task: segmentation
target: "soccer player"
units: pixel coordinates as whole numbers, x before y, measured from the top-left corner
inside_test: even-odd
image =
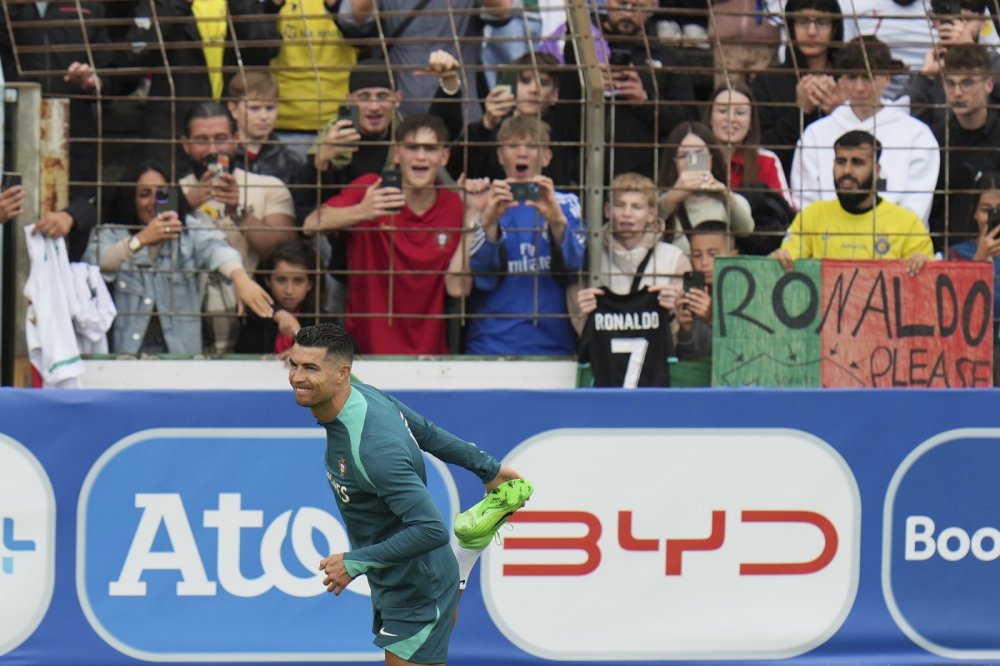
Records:
[[[289,355],[289,379],[298,404],[308,408],[327,431],[326,467],[329,481],[352,544],[351,552],[332,554],[320,562],[328,591],[338,595],[360,574],[366,574],[371,588],[374,616],[375,644],[385,650],[385,664],[444,664],[461,589],[480,553],[507,519],[529,499],[532,485],[481,449],[448,433],[382,391],[350,379],[355,343],[346,330],[337,324],[325,323],[300,329]],[[482,501],[456,518],[455,531],[459,542],[453,553],[446,524],[428,492],[423,451],[474,472],[483,482],[488,493]]]

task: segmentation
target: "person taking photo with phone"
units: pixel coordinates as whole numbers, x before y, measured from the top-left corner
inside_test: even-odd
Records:
[[[982,172],[975,183],[977,192],[973,199],[971,221],[979,231],[977,237],[967,239],[948,248],[946,258],[950,260],[981,261],[988,261],[992,263],[995,280],[1000,279],[1000,172]],[[1000,323],[995,313],[1000,312],[1000,290],[994,288],[994,356],[993,379],[994,386],[1000,385]]]
[[[579,312],[574,321],[581,333],[579,356],[581,364],[590,366],[594,386],[623,387],[670,386],[669,359],[678,353],[677,299],[681,294],[681,276],[691,270],[691,263],[679,248],[662,240],[663,225],[657,216],[655,182],[641,174],[627,173],[616,176],[611,186],[610,201],[605,204],[605,217],[611,219],[602,228],[601,272],[597,283],[576,293],[575,302]],[[637,354],[641,364],[632,363]]]
[[[712,336],[714,261],[719,257],[739,255],[734,239],[725,222],[708,220],[703,222],[687,234],[692,272],[684,276],[683,290],[677,300],[679,355],[684,358],[710,358],[712,351]]]
[[[147,162],[122,179],[125,184],[114,189],[108,219],[115,223],[99,225],[86,250],[84,260],[99,267],[106,281],[114,287],[111,291],[118,313],[112,325],[110,336],[110,352],[122,354],[199,354],[204,351],[202,328],[201,279],[207,273],[218,273],[232,282],[239,314],[247,308],[265,319],[273,316],[273,299],[250,276],[238,251],[229,244],[221,231],[197,216],[189,215],[182,221],[175,206],[171,210],[161,202],[179,199],[169,195],[170,189],[164,168]]]
[[[460,196],[440,186],[437,173],[448,161],[447,131],[439,118],[424,113],[405,118],[398,126],[392,152],[395,169],[361,175],[305,219],[302,231],[308,236],[338,232],[347,236],[347,275],[346,326],[364,354],[448,354],[445,312],[446,296],[463,296],[464,253],[462,248],[463,206]]]
[[[276,246],[295,237],[295,211],[289,189],[278,178],[249,172],[233,164],[239,137],[234,120],[226,107],[216,102],[201,102],[192,107],[185,120],[181,145],[190,162],[191,172],[180,179],[179,184],[189,210],[204,223],[216,227],[225,235],[226,241],[240,252],[246,272],[252,276],[260,262],[267,257]],[[212,277],[206,288],[202,309],[210,315],[206,324],[208,349],[212,353],[224,354],[232,351],[238,334],[237,304],[232,284]]]
[[[665,188],[658,201],[660,216],[666,219],[665,238],[687,253],[689,248],[686,234],[706,220],[724,221],[736,237],[747,237],[755,230],[755,224],[748,201],[742,196],[731,191],[727,183],[727,163],[711,130],[701,122],[679,124],[667,138],[660,175],[660,188]]]
[[[549,126],[534,115],[516,115],[504,120],[498,132],[498,158],[507,178],[494,180],[488,188],[467,199],[473,235],[469,248],[468,265],[474,278],[466,285],[472,290],[468,309],[476,315],[469,320],[465,353],[493,355],[569,355],[575,352],[574,333],[568,316],[566,290],[583,266],[586,238],[579,200],[575,194],[558,191],[551,178],[541,174],[551,158]]]

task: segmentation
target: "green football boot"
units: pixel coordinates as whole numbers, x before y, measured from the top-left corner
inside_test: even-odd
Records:
[[[518,510],[528,501],[533,491],[532,484],[525,479],[513,479],[499,485],[471,508],[455,517],[453,529],[460,546],[470,549],[481,549],[486,547],[500,528]]]

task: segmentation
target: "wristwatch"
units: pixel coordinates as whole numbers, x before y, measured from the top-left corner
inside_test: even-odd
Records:
[[[127,246],[130,251],[134,254],[140,250],[142,246],[142,242],[138,237],[138,235],[133,235],[129,240]]]

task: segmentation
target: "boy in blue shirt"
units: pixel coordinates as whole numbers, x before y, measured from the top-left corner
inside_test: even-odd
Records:
[[[504,120],[498,133],[498,158],[507,178],[494,180],[485,196],[469,198],[468,205],[479,208],[481,217],[475,225],[469,260],[474,284],[469,308],[472,315],[468,330],[466,352],[471,354],[506,355],[572,355],[575,351],[574,333],[568,317],[565,290],[583,267],[586,237],[577,195],[555,191],[552,179],[540,174],[551,158],[549,126],[535,116],[519,115]]]

